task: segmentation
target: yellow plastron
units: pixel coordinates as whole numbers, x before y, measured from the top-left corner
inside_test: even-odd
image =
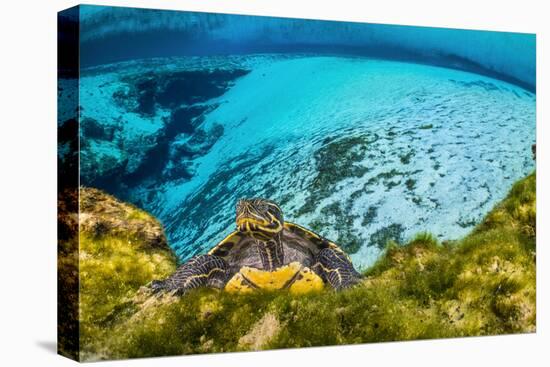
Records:
[[[299,262],[293,262],[272,271],[261,270],[245,266],[236,274],[232,277],[225,287],[225,291],[244,293],[253,291],[256,288],[268,290],[277,290],[285,288],[289,289],[291,293],[300,294],[323,289],[323,280],[308,267],[303,267]]]

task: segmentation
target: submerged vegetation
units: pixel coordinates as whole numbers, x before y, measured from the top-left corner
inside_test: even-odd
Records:
[[[317,174],[312,180],[305,203],[293,215],[299,216],[316,211],[318,203],[331,196],[339,182],[345,178],[360,178],[368,172],[368,168],[360,164],[367,154],[371,144],[377,140],[378,136],[362,135],[357,136],[334,138],[336,137],[328,137],[323,140],[323,144],[315,153],[316,170]],[[318,232],[323,233],[325,228],[333,228],[338,234],[338,238],[334,238],[346,252],[352,254],[359,250],[364,240],[353,227],[353,222],[358,216],[349,214],[354,201],[348,200],[344,203],[335,202],[326,206],[321,209],[318,217],[309,223],[309,227]]]
[[[81,344],[84,359],[120,358],[296,347],[511,333],[534,332],[536,327],[535,250],[536,218],[535,173],[514,184],[507,197],[488,214],[472,233],[459,241],[440,243],[430,233],[422,233],[406,244],[398,245],[392,236],[386,236],[385,253],[376,264],[366,271],[364,281],[354,288],[339,292],[326,290],[298,296],[281,291],[237,295],[209,289],[195,290],[181,298],[171,295],[153,296],[139,286],[172,272],[176,263],[165,247],[144,246],[122,234],[109,231],[93,238],[87,226],[81,234]],[[142,212],[128,213],[126,218],[147,223],[157,222]]]
[[[318,202],[330,196],[334,188],[343,177],[362,177],[368,170],[367,168],[356,164],[363,160],[368,150],[368,146],[371,142],[368,140],[368,136],[354,136],[337,139],[331,138],[327,138],[323,141],[324,145],[315,153],[315,157],[317,172],[309,189],[310,193],[304,205],[297,211],[296,216],[314,211]]]
[[[362,240],[360,236],[356,234],[353,228],[353,223],[357,216],[350,213],[351,202],[348,202],[348,207],[343,209],[339,203],[336,202],[322,208],[320,212],[320,216],[309,224],[309,227],[313,230],[320,233],[326,228],[333,228],[338,234],[335,240],[343,250],[350,254],[356,253],[360,248],[362,244]]]
[[[119,311],[141,285],[146,284],[153,279],[162,278],[174,272],[176,265],[175,258],[168,246],[162,227],[158,221],[145,212],[131,205],[118,201],[113,197],[95,189],[80,188],[80,247],[79,251],[80,317],[80,340],[83,354],[85,358],[87,349],[97,341],[108,336],[108,328],[114,316],[120,316]]]

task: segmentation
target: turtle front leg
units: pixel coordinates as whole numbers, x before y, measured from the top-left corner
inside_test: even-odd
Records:
[[[314,271],[327,283],[337,290],[350,287],[359,282],[361,276],[354,268],[347,255],[340,250],[332,248],[325,248],[316,255],[312,269]]]
[[[174,274],[164,280],[156,280],[151,283],[151,287],[154,292],[158,292],[163,290],[170,291],[176,290],[178,294],[185,294],[188,290],[200,287],[223,288],[228,280],[229,272],[229,268],[225,260],[220,257],[212,255],[199,255],[192,258],[187,262],[179,267]]]

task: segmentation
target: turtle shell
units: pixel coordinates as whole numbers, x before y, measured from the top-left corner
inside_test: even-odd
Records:
[[[284,263],[288,264],[292,262],[297,262],[305,266],[311,266],[316,254],[324,248],[332,248],[345,254],[335,243],[302,226],[289,222],[285,222],[280,238],[283,247],[284,255]],[[261,269],[262,265],[254,245],[257,240],[238,231],[234,231],[226,237],[208,252],[209,255],[214,255],[223,258],[236,273],[241,267],[246,266]]]

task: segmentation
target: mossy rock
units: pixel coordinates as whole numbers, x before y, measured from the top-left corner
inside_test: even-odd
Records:
[[[162,226],[155,218],[132,205],[120,201],[96,189],[88,188],[80,188],[80,240],[79,263],[80,303],[80,334],[83,357],[87,359],[101,358],[96,355],[99,350],[93,345],[107,336],[108,325],[114,323],[128,311],[125,306],[129,304],[139,288],[155,279],[162,279],[174,272],[176,268],[176,258],[168,246]]]

